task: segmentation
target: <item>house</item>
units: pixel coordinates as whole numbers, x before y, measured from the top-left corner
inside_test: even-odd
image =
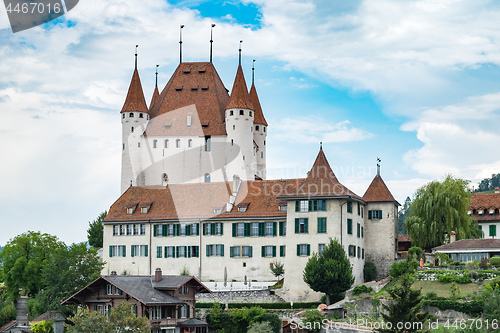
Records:
[[[451,239],[450,243],[436,247],[432,249],[432,253],[446,253],[452,260],[460,262],[470,262],[474,260],[480,260],[484,258],[490,259],[491,257],[500,256],[500,239],[491,238],[477,239],[464,239],[456,241],[453,231],[451,234]]]
[[[208,324],[194,318],[195,310],[195,293],[211,292],[195,277],[178,275],[163,275],[161,270],[157,269],[154,276],[115,275],[116,273],[106,276],[101,276],[60,304],[65,305],[86,306],[91,311],[106,313],[123,302],[130,303],[132,310],[137,316],[148,318],[152,333],[179,333],[182,326],[182,332],[188,332],[203,333],[207,332]]]
[[[494,193],[477,193],[472,195],[470,199],[470,206],[468,212],[470,216],[477,220],[479,227],[483,232],[485,238],[497,238],[497,229],[500,228],[500,191],[497,186]]]

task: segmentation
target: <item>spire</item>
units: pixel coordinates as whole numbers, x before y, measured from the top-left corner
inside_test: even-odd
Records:
[[[239,66],[241,66],[241,54],[242,48],[241,50],[241,45],[243,41],[241,40],[240,39],[239,50]]]
[[[244,76],[241,65],[239,65],[237,71],[234,83],[232,89],[230,99],[226,109],[235,108],[245,108],[255,110],[249,96]]]
[[[212,50],[213,42],[213,27],[217,26],[215,24],[211,24],[211,29],[210,46],[210,63],[212,63],[212,54],[213,48]]]
[[[135,69],[137,70],[138,55],[137,51],[138,45],[136,45],[135,54]]]
[[[149,110],[151,110],[155,102],[159,97],[158,82],[158,69],[159,65],[156,65],[156,73],[155,71],[156,79],[155,88],[152,96],[149,108]]]
[[[180,63],[182,63],[182,42],[183,44],[182,39],[182,30],[184,27],[184,25],[180,25],[180,37],[179,41],[180,53]]]
[[[121,112],[148,112],[148,110],[143,91],[142,86],[137,68],[134,70],[130,85],[128,91],[126,99],[122,108]]]

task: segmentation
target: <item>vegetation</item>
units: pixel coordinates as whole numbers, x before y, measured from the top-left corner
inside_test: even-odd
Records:
[[[93,247],[98,249],[103,247],[103,225],[102,223],[107,214],[107,211],[103,211],[95,220],[91,222],[89,222],[89,227],[87,231],[87,237],[89,245]]]
[[[412,244],[424,248],[428,248],[443,245],[446,239],[446,235],[450,235],[451,231],[455,231],[457,239],[470,238],[480,238],[482,233],[477,224],[467,213],[470,202],[467,187],[468,182],[464,180],[447,176],[443,182],[434,181],[427,184],[417,190],[415,197],[410,207],[410,215],[405,222],[405,227],[410,233],[412,240]]]
[[[386,326],[379,332],[402,332],[401,326],[398,329],[398,323],[410,323],[411,327],[404,326],[405,332],[416,332],[422,330],[417,326],[411,324],[414,323],[422,323],[423,327],[426,327],[426,323],[430,318],[430,314],[422,312],[422,302],[423,298],[420,290],[415,290],[411,289],[412,281],[409,275],[404,275],[401,279],[401,286],[390,288],[389,293],[394,302],[388,305],[383,305],[385,312],[381,314],[386,324]],[[391,327],[387,324],[391,322]]]
[[[352,274],[352,268],[349,260],[342,246],[338,241],[330,238],[330,243],[326,245],[321,255],[314,253],[305,266],[303,274],[303,279],[313,290],[325,293],[327,305],[330,305],[330,298],[335,302],[344,298],[345,291],[349,289],[354,282],[354,278]]]
[[[378,274],[376,266],[373,262],[369,261],[365,262],[363,273],[365,282],[373,281],[377,279]]]
[[[125,332],[148,333],[150,332],[150,328],[148,325],[148,319],[144,317],[138,319],[136,316],[131,310],[131,305],[126,302],[122,302],[119,306],[111,309],[109,315],[105,315],[97,312],[89,312],[88,310],[84,310],[68,320],[72,323],[70,325],[65,324],[68,333],[94,333]]]
[[[269,267],[273,275],[279,280],[280,276],[284,275],[285,270],[284,269],[284,264],[278,261],[273,261],[273,265]]]
[[[321,329],[322,325],[322,322],[325,318],[320,311],[316,310],[307,310],[304,315],[303,320],[304,327],[310,328],[307,330],[312,333],[319,333]]]

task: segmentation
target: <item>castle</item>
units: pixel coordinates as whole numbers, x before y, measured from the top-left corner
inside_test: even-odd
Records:
[[[320,296],[304,283],[302,277],[303,268],[314,251],[321,253],[330,238],[336,238],[343,246],[352,264],[356,285],[363,282],[364,261],[374,261],[380,276],[386,276],[397,252],[397,228],[398,204],[382,179],[379,170],[363,196],[357,195],[340,183],[331,168],[322,147],[306,178],[266,180],[266,139],[268,126],[261,107],[252,74],[252,86],[248,91],[240,61],[230,95],[211,62],[180,63],[161,93],[156,85],[149,108],[146,103],[136,63],[129,89],[121,112],[122,130],[122,194],[111,207],[104,221],[104,275],[114,272],[136,275],[151,275],[157,267],[168,274],[178,274],[185,269],[203,281],[274,281],[270,268],[275,260],[283,262],[285,270],[282,297],[289,301],[316,301]]]

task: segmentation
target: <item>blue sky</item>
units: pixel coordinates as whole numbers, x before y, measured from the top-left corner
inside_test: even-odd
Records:
[[[2,226],[0,245],[26,230],[38,230],[56,235],[66,242],[85,241],[88,222],[110,206],[119,195],[121,126],[119,117],[133,69],[135,44],[139,44],[139,69],[147,102],[153,92],[155,64],[159,64],[159,81],[162,89],[178,64],[179,26],[183,23],[184,61],[208,61],[210,26],[214,22],[214,64],[227,88],[231,89],[238,61],[238,43],[242,40],[244,73],[250,85],[252,60],[256,60],[256,85],[268,124],[268,174],[270,178],[304,177],[315,158],[322,140],[328,158],[340,181],[361,196],[375,174],[376,157],[382,158],[382,175],[395,197],[401,202],[423,184],[450,174],[470,180],[472,186],[482,179],[500,171],[499,144],[500,106],[500,4],[493,1],[439,0],[377,0],[339,1],[317,0],[194,1],[85,0],[56,22],[13,34],[5,11],[0,9],[0,156],[0,222]]]

